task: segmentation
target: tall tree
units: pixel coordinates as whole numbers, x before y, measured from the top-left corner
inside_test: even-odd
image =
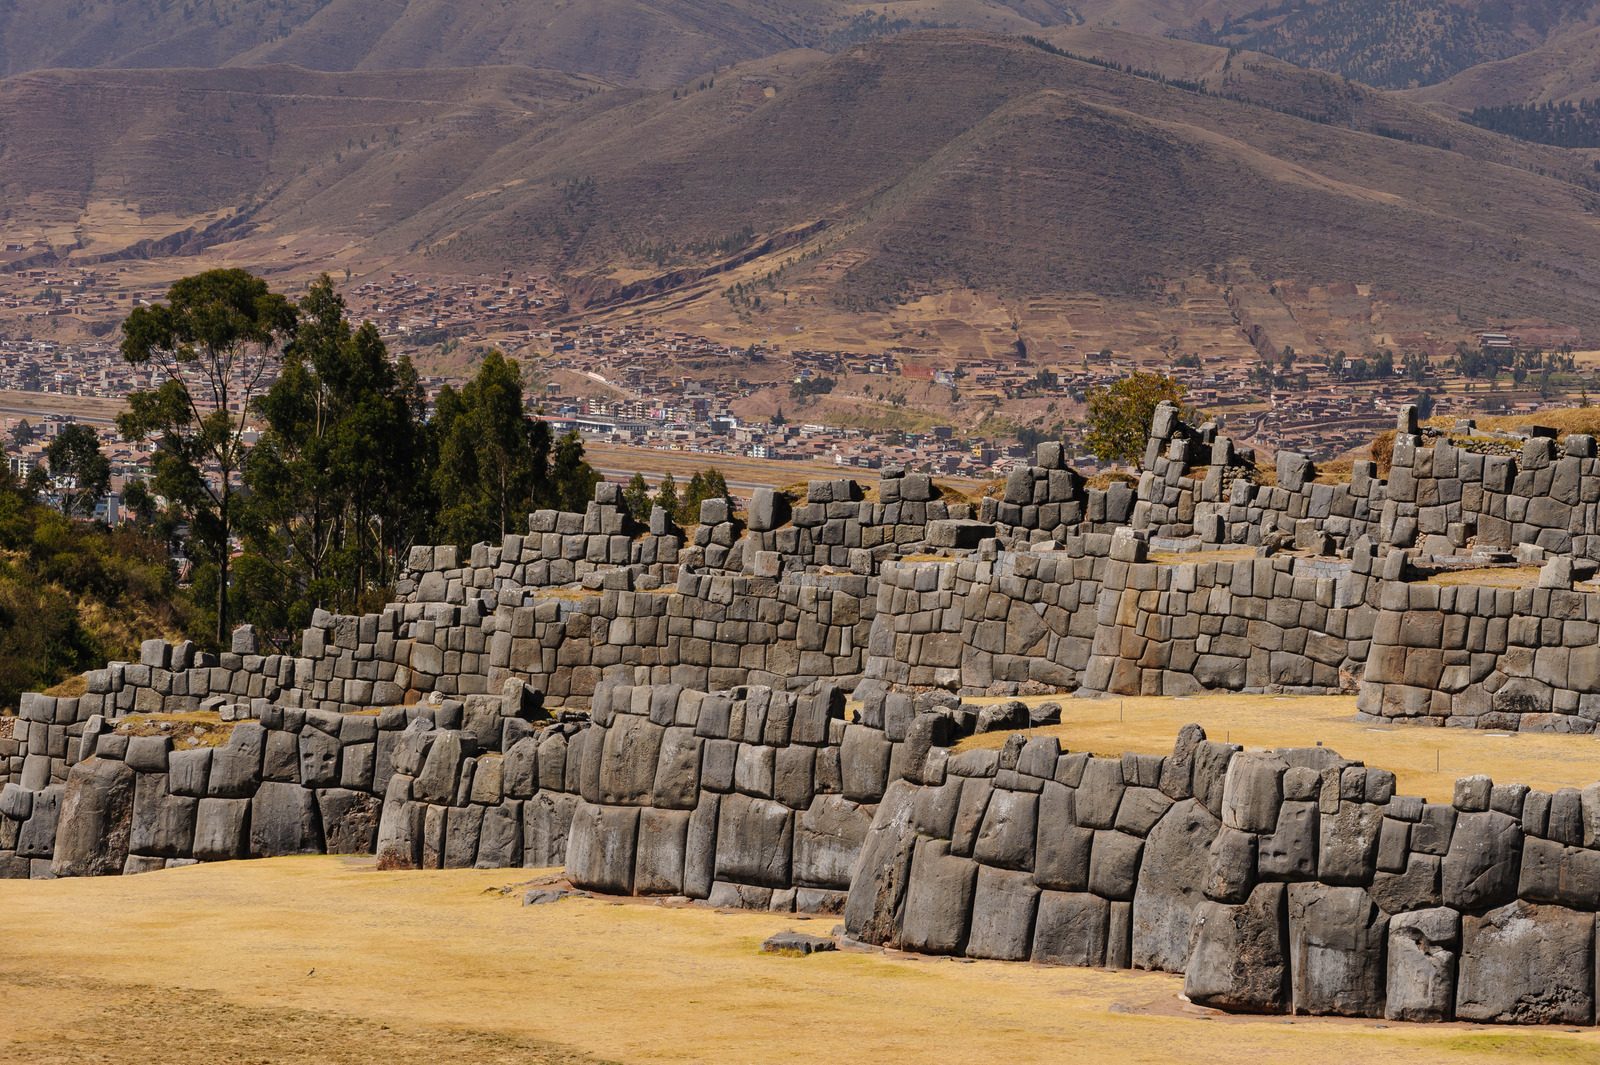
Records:
[[[250,492],[242,520],[247,549],[239,564],[253,622],[284,633],[302,627],[316,605],[345,613],[363,610],[370,593],[391,583],[403,553],[426,526],[424,399],[408,359],[393,360],[371,322],[352,329],[344,302],[324,274],[298,304],[300,322],[294,341],[285,349],[282,372],[255,404],[265,430],[244,464],[244,480]]]
[[[637,521],[647,521],[652,506],[648,484],[641,472],[635,472],[623,492],[624,503],[631,516]]]
[[[602,478],[584,459],[584,451],[581,436],[575,431],[568,431],[557,440],[543,492],[542,501],[558,509],[573,512],[582,512],[594,495],[594,489]]]
[[[676,521],[680,505],[680,500],[676,486],[675,479],[669,471],[663,477],[659,485],[654,501],[654,506],[661,508]]]
[[[503,536],[511,530],[515,514],[528,507],[540,474],[547,464],[550,444],[548,426],[526,417],[519,365],[493,350],[483,360],[475,377],[458,391],[447,385],[438,397],[433,425],[436,453],[432,482],[439,501],[438,528],[444,540],[465,544]]]
[[[271,292],[265,281],[239,269],[212,270],[180,280],[171,286],[166,303],[136,308],[123,324],[122,355],[131,364],[157,364],[166,376],[160,386],[128,395],[129,409],[117,419],[125,439],[155,439],[153,488],[189,521],[191,543],[215,570],[215,641],[224,644],[230,627],[230,556],[236,520],[235,479],[243,458],[243,415],[273,372],[281,346],[294,335],[296,309],[285,297]]]
[[[431,482],[438,502],[437,538],[460,545],[499,538],[519,527],[530,507],[545,506],[580,512],[591,498],[599,476],[584,459],[581,437],[571,432],[552,442],[549,425],[526,414],[519,365],[493,350],[484,359],[473,379],[459,390],[446,386],[439,394],[430,428],[432,462]]]
[[[708,499],[731,499],[723,472],[714,467],[710,467],[705,470],[694,472],[689,483],[678,504],[675,519],[680,525],[690,525],[699,523],[701,504]]]
[[[97,432],[88,426],[74,423],[64,427],[46,448],[46,458],[50,476],[61,499],[62,509],[69,516],[92,517],[96,503],[109,492],[111,467],[101,450]]]

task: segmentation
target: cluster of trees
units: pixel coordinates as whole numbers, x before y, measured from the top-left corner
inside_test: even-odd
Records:
[[[1325,0],[1321,3],[1271,4],[1239,17],[1229,16],[1215,29],[1203,21],[1192,37],[1203,42],[1269,54],[1303,67],[1335,72],[1370,85],[1392,88],[1431,84],[1485,60],[1502,58],[1514,49],[1511,12],[1524,19],[1553,18],[1560,0],[1537,0],[1536,4],[1462,5],[1445,0]],[[1543,9],[1538,16],[1525,9],[1532,7]]]
[[[1381,380],[1394,376],[1394,357],[1392,351],[1384,350],[1371,355],[1351,358],[1341,351],[1336,353],[1330,365],[1331,371],[1337,380],[1357,382],[1371,380]]]
[[[237,621],[253,621],[270,637],[287,637],[306,623],[314,607],[353,613],[382,600],[413,543],[493,540],[518,527],[528,510],[548,505],[581,510],[598,480],[575,433],[553,440],[548,426],[527,415],[518,363],[492,351],[466,386],[442,390],[432,419],[411,361],[393,357],[371,323],[355,326],[326,275],[297,303],[270,291],[264,281],[241,270],[216,270],[178,281],[164,303],[135,309],[123,325],[122,354],[132,364],[154,363],[165,371],[160,387],[132,394],[118,426],[125,438],[154,441],[153,477],[149,486],[130,486],[128,501],[146,531],[182,550],[193,564],[192,597],[219,645]],[[244,411],[262,428],[259,442],[246,447]]]
[[[1471,379],[1488,381],[1492,389],[1497,387],[1500,376],[1508,372],[1515,387],[1521,388],[1533,381],[1542,396],[1555,392],[1555,377],[1564,374],[1569,375],[1576,372],[1576,362],[1569,348],[1548,352],[1541,349],[1523,349],[1474,347],[1461,343],[1450,360],[1458,372]]]
[[[21,692],[49,688],[63,678],[103,664],[106,660],[135,658],[140,640],[156,633],[178,634],[194,623],[187,599],[178,591],[163,543],[133,527],[111,530],[100,524],[78,521],[41,501],[28,483],[19,483],[0,465],[0,706],[15,706]]]
[[[69,517],[93,518],[97,506],[110,490],[111,466],[100,449],[98,435],[90,426],[74,423],[63,427],[46,447],[44,461],[30,470],[22,487],[31,495],[49,494],[54,497],[60,509]],[[27,422],[23,420],[12,435],[20,445],[30,442],[33,434]]]
[[[836,385],[835,379],[827,376],[818,376],[804,380],[796,380],[791,383],[790,390],[791,398],[803,404],[812,397],[831,393]]]
[[[1568,148],[1600,148],[1600,98],[1558,103],[1530,104],[1509,104],[1476,108],[1465,116],[1467,121],[1480,127],[1528,141]]]
[[[724,474],[714,466],[694,473],[686,488],[681,493],[671,472],[665,474],[653,495],[642,473],[635,473],[623,492],[625,506],[633,517],[641,522],[647,520],[653,508],[659,507],[669,514],[679,526],[698,524],[701,504],[708,499],[731,499]]]

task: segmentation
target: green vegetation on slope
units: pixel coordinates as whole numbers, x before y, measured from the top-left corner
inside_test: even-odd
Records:
[[[15,707],[20,692],[47,688],[71,675],[115,659],[136,659],[140,640],[156,635],[181,633],[191,626],[194,611],[177,587],[162,543],[138,527],[110,530],[100,525],[75,521],[42,504],[7,476],[0,480],[0,707]]]

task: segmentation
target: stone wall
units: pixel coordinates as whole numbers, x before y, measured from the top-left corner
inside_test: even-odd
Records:
[[[1541,587],[1496,588],[1395,581],[1383,584],[1358,704],[1367,714],[1433,724],[1578,733],[1591,733],[1600,719],[1600,593],[1573,589],[1565,559],[1557,559],[1541,573]]]
[[[674,685],[616,686],[597,693],[567,857],[568,876],[580,887],[617,894],[683,896],[721,906],[839,913],[850,884],[850,871],[890,772],[890,745],[878,731],[844,722],[844,692],[830,685],[802,696],[759,686],[708,694]]]
[[[566,831],[577,796],[565,790],[568,757],[575,789],[587,722],[552,722],[515,692],[352,714],[277,706],[265,707],[260,719],[236,723],[221,746],[194,746],[185,732],[127,734],[94,715],[80,733],[82,756],[61,781],[36,789],[12,782],[0,790],[0,877],[115,875],[209,861],[303,853],[377,853],[389,864],[424,868],[558,864],[564,859]]]
[[[1344,760],[1323,748],[1251,752],[1209,741],[1191,725],[1169,756],[1096,757],[1062,751],[1053,739],[1013,736],[1002,749],[961,752],[924,777],[892,783],[868,833],[845,909],[846,932],[866,942],[933,954],[1182,972],[1190,1001],[1232,1011],[1516,1023],[1593,1024],[1595,910],[1600,904],[1600,841],[1586,828],[1600,801],[1600,788],[1544,793],[1473,777],[1459,782],[1449,805],[1393,795],[1394,775]]]

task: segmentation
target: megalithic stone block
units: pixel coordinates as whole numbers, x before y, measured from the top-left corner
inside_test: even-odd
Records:
[[[1184,994],[1194,1003],[1233,1012],[1282,1013],[1288,1004],[1285,884],[1258,884],[1244,904],[1233,905],[1208,901],[1196,907],[1189,956],[1185,966]]]

